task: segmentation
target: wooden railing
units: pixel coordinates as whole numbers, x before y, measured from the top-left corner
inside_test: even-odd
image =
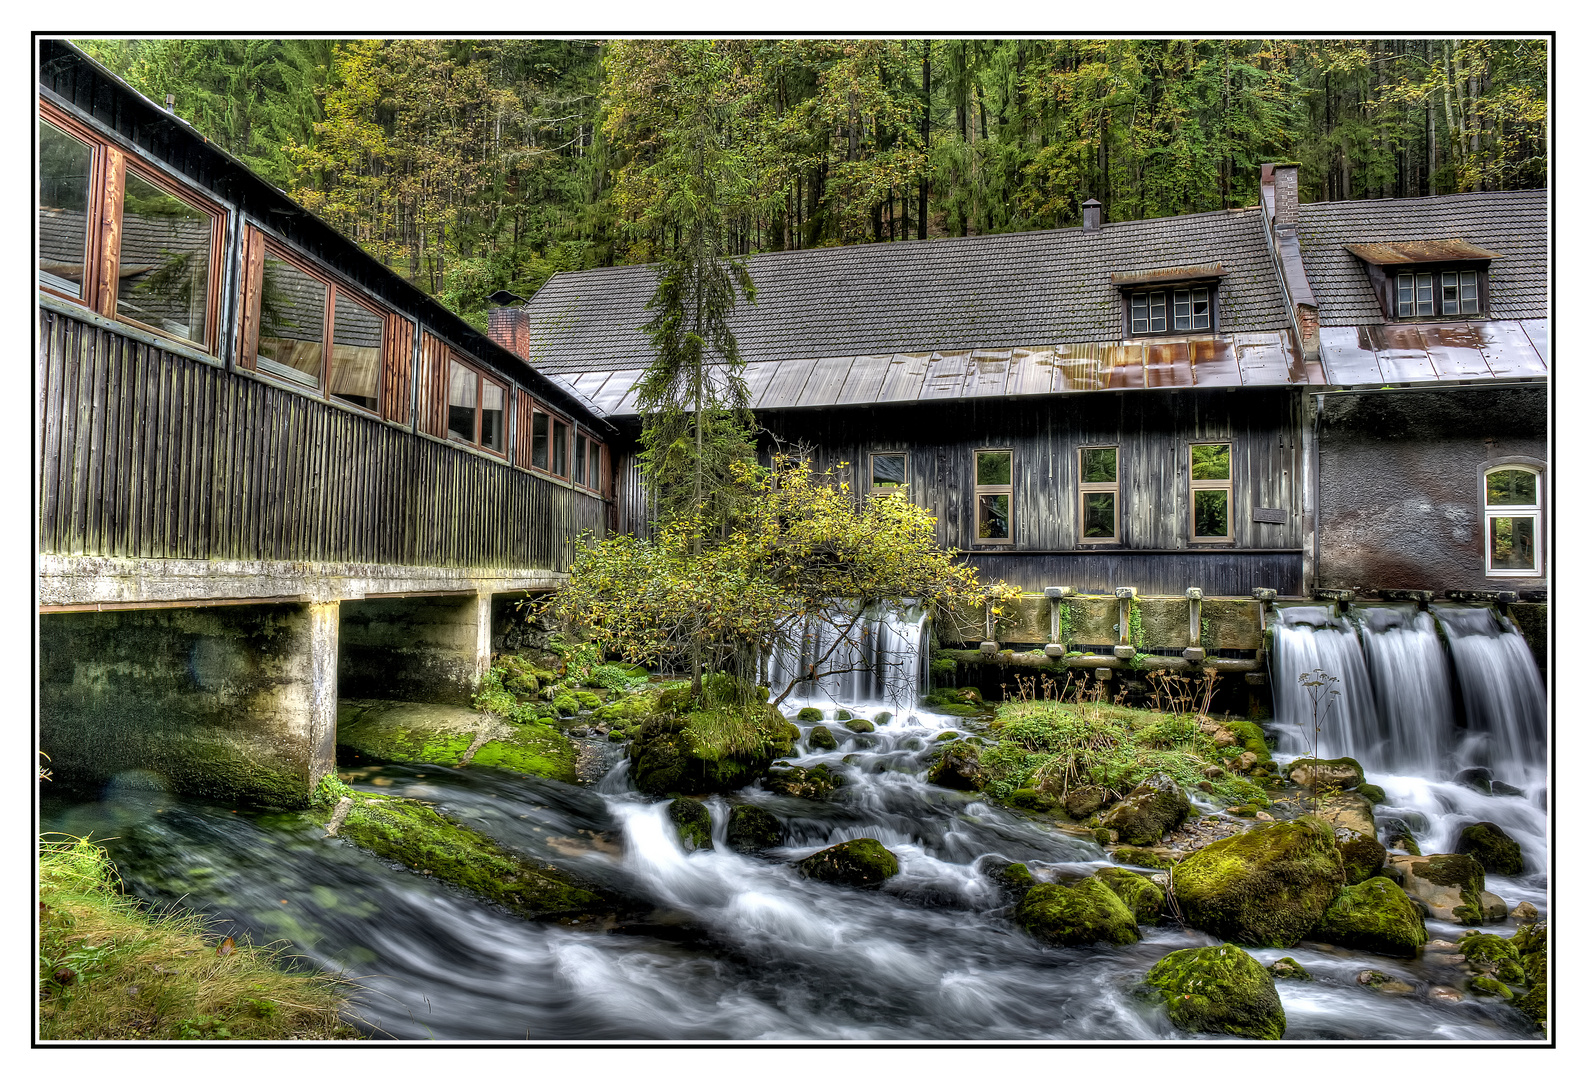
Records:
[[[54,554],[197,559],[245,559],[495,568],[566,569],[578,534],[605,531],[605,512],[601,498],[393,425],[111,330],[48,308],[40,308],[38,371],[39,551]]]

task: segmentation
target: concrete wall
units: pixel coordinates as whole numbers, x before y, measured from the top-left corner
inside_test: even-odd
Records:
[[[1484,523],[1484,471],[1508,458],[1547,459],[1547,393],[1543,388],[1454,388],[1323,395],[1318,441],[1319,465],[1318,586],[1322,588],[1383,589],[1532,589],[1544,587],[1546,578],[1488,577],[1485,572]],[[1546,548],[1549,508],[1545,502],[1542,532],[1544,574],[1553,554]]]
[[[302,806],[319,780],[334,768],[338,606],[334,602],[149,609],[40,615],[39,620],[39,744],[60,784],[101,785],[119,777],[217,801]]]
[[[461,596],[382,598],[342,602],[339,677],[342,696],[384,698],[443,704],[468,705],[489,668],[492,637],[492,606],[490,594],[478,593]]]

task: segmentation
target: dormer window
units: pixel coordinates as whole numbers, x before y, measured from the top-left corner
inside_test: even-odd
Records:
[[[1346,249],[1363,262],[1386,318],[1398,321],[1432,321],[1485,319],[1488,307],[1488,263],[1501,255],[1458,240],[1446,240],[1346,245]]]
[[[1124,337],[1131,338],[1158,335],[1210,333],[1216,330],[1216,285],[1225,272],[1219,263],[1112,273],[1112,284],[1121,290],[1124,303]]]

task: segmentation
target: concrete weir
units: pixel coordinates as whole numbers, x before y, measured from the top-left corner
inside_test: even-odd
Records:
[[[151,787],[218,800],[293,807],[305,804],[321,779],[335,769],[337,698],[356,695],[466,705],[490,666],[494,630],[512,599],[554,587],[564,575],[542,571],[505,572],[403,567],[285,564],[195,567],[168,560],[44,559],[39,626],[39,743],[58,782]]]

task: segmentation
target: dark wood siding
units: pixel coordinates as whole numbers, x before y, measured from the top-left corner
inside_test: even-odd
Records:
[[[422,332],[418,367],[418,386],[415,422],[418,431],[443,439],[447,437],[447,381],[449,369],[449,350],[445,343],[430,333]]]
[[[576,535],[604,531],[605,513],[599,498],[246,375],[157,348],[47,309],[41,309],[37,386],[41,396],[39,549],[44,553],[165,558],[290,560],[566,570]]]
[[[407,319],[394,315],[387,318],[383,348],[383,364],[381,398],[382,415],[387,419],[406,426],[410,422],[411,408],[410,398],[413,378],[413,323]]]

